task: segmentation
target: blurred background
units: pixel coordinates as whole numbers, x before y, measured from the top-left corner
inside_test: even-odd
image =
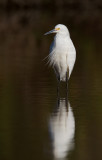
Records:
[[[101,160],[102,156],[101,152],[102,148],[102,43],[102,0],[23,0],[0,0],[0,160],[23,160],[21,159],[29,160],[78,160]],[[54,28],[55,25],[60,23],[64,24],[68,27],[72,40],[76,48],[77,54],[77,60],[73,72],[69,81],[69,95],[66,99],[65,90],[65,84],[61,83],[61,89],[60,98],[58,98],[56,90],[57,86],[57,82],[53,70],[46,65],[47,62],[42,60],[49,54],[49,47],[54,35],[44,36],[44,33]],[[64,129],[63,126],[67,126]]]

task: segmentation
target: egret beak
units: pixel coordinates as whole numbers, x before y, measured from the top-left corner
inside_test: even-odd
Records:
[[[51,34],[52,33],[56,33],[56,30],[54,29],[44,34],[45,35]]]

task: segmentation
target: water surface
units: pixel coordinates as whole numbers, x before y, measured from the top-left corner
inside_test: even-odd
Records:
[[[7,13],[1,11],[0,38],[0,159],[5,160],[23,160],[21,159],[29,160],[55,160],[59,159],[68,160],[101,160],[102,158],[101,152],[102,144],[102,63],[101,61],[102,57],[101,32],[100,27],[94,27],[96,20],[90,23],[90,15],[88,19],[80,19],[77,22],[76,15],[67,14],[63,11],[55,12],[46,12],[38,10],[33,11],[19,11]],[[46,65],[46,61],[42,61],[48,54],[50,44],[53,38],[53,35],[45,37],[43,34],[52,29],[58,23],[63,23],[67,25],[69,29],[77,51],[77,60],[72,74],[69,83],[68,98],[66,95],[65,84],[61,83],[60,97],[57,96],[57,82],[53,70]]]

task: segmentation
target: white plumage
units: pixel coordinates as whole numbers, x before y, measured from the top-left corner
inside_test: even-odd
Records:
[[[57,24],[59,25],[56,25],[54,29],[46,33],[45,35],[52,33],[56,33],[55,38],[54,36],[54,40],[51,45],[50,48],[49,61],[50,65],[52,65],[55,71],[57,79],[60,81],[67,81],[66,78],[67,74],[68,76],[67,78],[69,79],[74,66],[74,65],[76,58],[76,51],[72,41],[70,37],[69,31],[68,30],[66,26],[62,24]]]

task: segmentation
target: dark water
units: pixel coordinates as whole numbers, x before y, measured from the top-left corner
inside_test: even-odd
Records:
[[[0,19],[0,160],[23,160],[21,159],[29,160],[55,160],[59,159],[64,160],[102,160],[101,150],[102,152],[102,46],[101,29],[102,23],[99,23],[100,21],[99,13],[94,12],[94,19],[89,12],[82,15],[78,11],[77,15],[74,13],[62,11],[54,12],[34,11],[18,11],[6,13],[1,11]],[[57,97],[56,87],[57,85],[56,78],[52,69],[48,67],[43,59],[48,55],[49,46],[54,36],[43,36],[44,33],[52,29],[58,23],[63,23],[68,26],[71,34],[71,37],[75,45],[77,52],[77,60],[72,74],[69,83],[68,97],[66,97],[65,84],[61,83],[60,97]]]

